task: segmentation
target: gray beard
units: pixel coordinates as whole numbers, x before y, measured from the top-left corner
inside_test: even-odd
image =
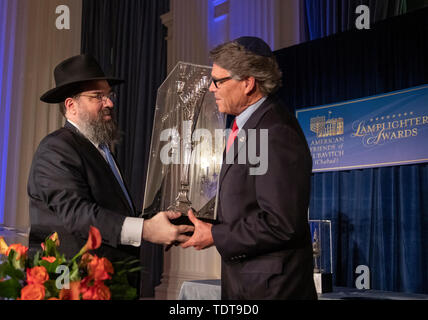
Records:
[[[113,111],[109,108],[103,108],[98,114],[96,118],[90,120],[90,115],[87,113],[83,113],[79,120],[79,128],[82,134],[86,136],[90,140],[94,143],[98,145],[102,143],[106,144],[112,148],[119,142],[119,132],[117,124],[113,116]],[[109,120],[104,120],[103,117],[106,114],[110,114],[112,118]]]

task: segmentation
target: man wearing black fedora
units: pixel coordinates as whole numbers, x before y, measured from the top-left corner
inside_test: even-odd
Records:
[[[131,256],[138,256],[138,248],[143,240],[161,244],[168,244],[185,241],[188,237],[184,233],[192,231],[194,227],[170,224],[170,219],[176,218],[181,214],[173,212],[160,212],[150,219],[142,219],[135,208],[117,164],[110,151],[118,139],[118,131],[112,110],[115,102],[115,94],[110,87],[123,83],[120,79],[106,76],[95,59],[89,55],[78,55],[61,62],[54,70],[56,87],[43,94],[40,99],[47,103],[59,103],[61,110],[67,121],[63,127],[45,137],[41,142],[33,158],[28,181],[28,189],[31,227],[29,239],[30,250],[38,249],[47,236],[56,231],[60,239],[60,250],[68,257],[75,255],[86,242],[90,226],[94,226],[100,230],[103,242],[97,253],[114,261]]]

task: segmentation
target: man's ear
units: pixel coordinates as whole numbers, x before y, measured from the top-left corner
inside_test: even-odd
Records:
[[[66,114],[71,115],[76,115],[77,113],[77,106],[76,102],[73,98],[69,97],[64,102]]]
[[[245,84],[245,94],[249,95],[250,94],[256,90],[257,86],[257,85],[256,81],[254,77],[250,76],[243,80]]]

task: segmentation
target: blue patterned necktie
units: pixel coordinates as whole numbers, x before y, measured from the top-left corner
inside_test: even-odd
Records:
[[[129,204],[130,208],[133,208],[132,202],[128,193],[125,187],[122,179],[118,170],[116,166],[112,155],[109,148],[106,144],[102,143],[98,147],[105,152],[106,157],[111,169],[120,185],[123,191]]]

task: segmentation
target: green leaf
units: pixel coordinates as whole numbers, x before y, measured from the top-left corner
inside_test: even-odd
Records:
[[[109,288],[111,292],[112,296],[112,300],[133,300],[137,299],[137,291],[134,287],[129,284],[127,275],[130,271],[134,272],[135,271],[140,270],[140,267],[129,269],[129,270],[125,268],[113,274],[112,279],[105,281],[105,283]],[[130,262],[132,261],[128,261],[128,263]]]
[[[80,277],[78,265],[76,262],[73,262],[70,274],[70,280],[71,282],[80,280]]]
[[[17,258],[18,254],[15,250],[11,249],[9,254],[8,257],[8,262],[16,269],[24,269],[24,267],[23,263],[24,263],[23,259],[19,258],[17,261],[16,256]]]
[[[0,279],[2,279],[6,277],[6,269],[9,264],[9,262],[7,261],[0,264]]]
[[[112,294],[112,300],[133,300],[137,299],[137,290],[134,288],[128,285],[116,284],[117,285],[113,285],[109,286],[111,294]]]
[[[52,263],[49,262],[45,260],[40,260],[39,265],[45,267],[48,273],[55,273],[57,268],[59,264],[58,260],[57,260]]]
[[[63,264],[67,261],[64,254],[60,254],[56,256],[58,257],[57,258],[59,265]]]
[[[33,264],[34,266],[38,266],[39,265],[40,257],[41,252],[39,251],[38,250],[34,256],[33,260]]]
[[[129,266],[136,263],[140,263],[140,260],[136,259],[134,260],[128,262],[127,261],[125,265],[128,265]]]
[[[51,240],[48,236],[45,241],[45,254],[46,256],[50,256],[57,257],[57,255],[59,255],[55,241]]]
[[[49,280],[45,282],[46,294],[45,298],[47,299],[51,297],[58,297],[59,295],[59,289],[57,288],[55,280]]]
[[[0,297],[14,299],[18,298],[20,294],[21,286],[19,282],[15,279],[11,279],[0,282]]]
[[[143,268],[139,266],[139,267],[132,268],[126,271],[129,273],[130,273],[139,271]]]
[[[25,276],[24,272],[22,270],[18,269],[16,269],[13,265],[8,262],[6,262],[1,265],[0,266],[0,278],[4,278],[8,276],[14,279],[21,280],[23,280]]]
[[[11,264],[13,264],[14,261],[16,261],[16,258],[18,254],[15,250],[11,249],[9,254],[8,257],[8,262]]]

